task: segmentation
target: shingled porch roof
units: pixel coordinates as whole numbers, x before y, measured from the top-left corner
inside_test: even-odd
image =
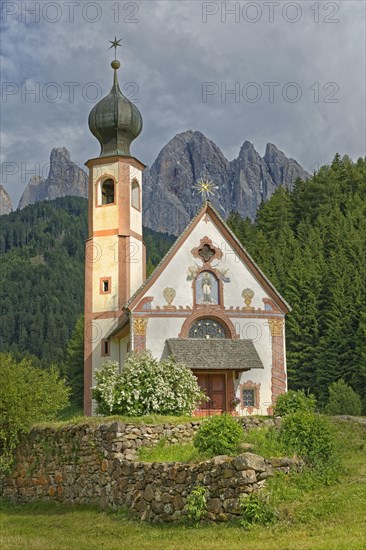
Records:
[[[261,360],[254,346],[252,340],[210,339],[202,339],[190,338],[184,339],[176,338],[166,340],[167,345],[171,355],[179,362],[183,363],[192,369],[201,370],[247,370],[255,368],[264,368]]]

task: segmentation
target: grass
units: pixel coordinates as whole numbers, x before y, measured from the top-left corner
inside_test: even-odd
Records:
[[[157,445],[149,447],[141,447],[139,453],[139,459],[148,462],[193,462],[206,460],[208,457],[199,452],[192,443],[184,443],[168,444],[166,439],[162,438]]]
[[[84,425],[95,426],[100,424],[113,422],[117,421],[123,423],[132,423],[135,425],[156,425],[170,424],[175,425],[184,424],[188,422],[197,422],[197,417],[185,416],[164,416],[160,415],[130,416],[93,416],[91,417],[83,416],[82,411],[76,407],[73,414],[73,409],[69,407],[59,413],[59,417],[58,420],[39,423],[35,424],[33,427],[58,429],[65,427]]]
[[[249,531],[245,531],[236,524],[203,525],[197,528],[185,526],[157,526],[145,524],[130,518],[125,512],[101,512],[91,507],[78,506],[72,507],[51,502],[20,506],[0,505],[0,546],[2,550],[69,550],[73,549],[88,550],[98,549],[109,550],[119,549],[124,550],[195,550],[200,547],[210,550],[362,550],[366,547],[365,532],[366,469],[365,453],[366,447],[365,427],[349,422],[337,421],[335,428],[343,466],[340,470],[339,481],[326,484],[322,478],[312,478],[309,474],[288,477],[280,476],[272,481],[269,488],[270,494],[279,512],[280,520],[276,525],[269,527],[254,527]]]
[[[77,405],[72,404],[59,411],[57,420],[61,422],[79,419],[84,416],[83,409],[83,408]]]
[[[265,457],[266,458],[277,457],[282,456],[286,456],[286,451],[283,445],[279,441],[277,436],[277,432],[275,428],[268,428],[264,427],[253,430],[251,430],[245,434],[244,438],[244,442],[254,444],[253,452]]]

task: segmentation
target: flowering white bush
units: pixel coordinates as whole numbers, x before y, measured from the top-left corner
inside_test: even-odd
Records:
[[[146,415],[150,414],[173,415],[190,414],[205,397],[198,386],[196,378],[188,367],[180,363],[176,363],[172,357],[159,361],[154,358],[148,350],[138,353],[130,353],[127,357],[121,373],[118,372],[119,368],[118,363],[108,360],[95,375],[97,383],[93,390],[93,398],[98,402],[98,413],[105,414]]]
[[[115,361],[108,360],[103,364],[101,369],[95,372],[96,386],[92,388],[92,395],[98,404],[97,412],[101,414],[108,415],[115,413],[115,406],[117,391],[117,387],[120,382],[121,376],[119,372],[119,364]]]

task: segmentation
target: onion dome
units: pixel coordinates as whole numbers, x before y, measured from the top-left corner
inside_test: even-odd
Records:
[[[114,71],[114,82],[110,93],[95,105],[89,115],[89,127],[92,134],[97,138],[101,145],[101,150],[100,157],[119,156],[131,157],[130,146],[132,142],[141,132],[143,123],[141,115],[137,107],[126,98],[122,93],[119,86],[117,72],[120,66],[120,62],[115,59],[111,64]]]

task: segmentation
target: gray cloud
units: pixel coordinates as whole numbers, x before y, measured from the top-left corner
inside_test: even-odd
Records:
[[[121,87],[133,82],[124,92],[134,92],[144,119],[144,132],[133,145],[133,154],[148,164],[152,163],[163,145],[179,131],[197,128],[218,144],[230,160],[236,156],[244,140],[252,141],[262,155],[266,142],[273,142],[288,155],[299,161],[307,170],[330,161],[337,151],[355,158],[365,154],[365,3],[356,1],[318,2],[318,13],[313,2],[229,2],[169,1],[117,2],[113,0],[68,2],[25,2],[41,11],[38,21],[29,13],[21,13],[22,2],[4,2],[2,8],[2,67],[1,138],[4,185],[16,205],[32,171],[48,164],[51,147],[65,146],[70,150],[72,159],[82,165],[88,159],[99,154],[98,143],[88,130],[87,119],[95,92],[107,94],[113,80],[110,65],[113,55],[107,44],[116,35],[125,39],[117,54],[122,63],[119,76]],[[203,83],[209,83],[216,92],[202,100]],[[5,96],[7,83],[13,83],[20,88],[16,94]],[[5,178],[4,169],[11,170],[10,163],[16,163],[18,172]],[[227,9],[238,7],[236,14],[224,14]],[[23,92],[32,88],[37,90],[36,96]],[[205,11],[215,12],[203,22]],[[270,22],[270,6],[274,11],[274,22]],[[301,97],[295,103],[290,100],[301,92]],[[74,99],[69,93],[74,81]],[[260,99],[251,102],[256,92]],[[74,22],[69,16],[74,8]],[[272,82],[273,99],[269,95],[271,87]]]

